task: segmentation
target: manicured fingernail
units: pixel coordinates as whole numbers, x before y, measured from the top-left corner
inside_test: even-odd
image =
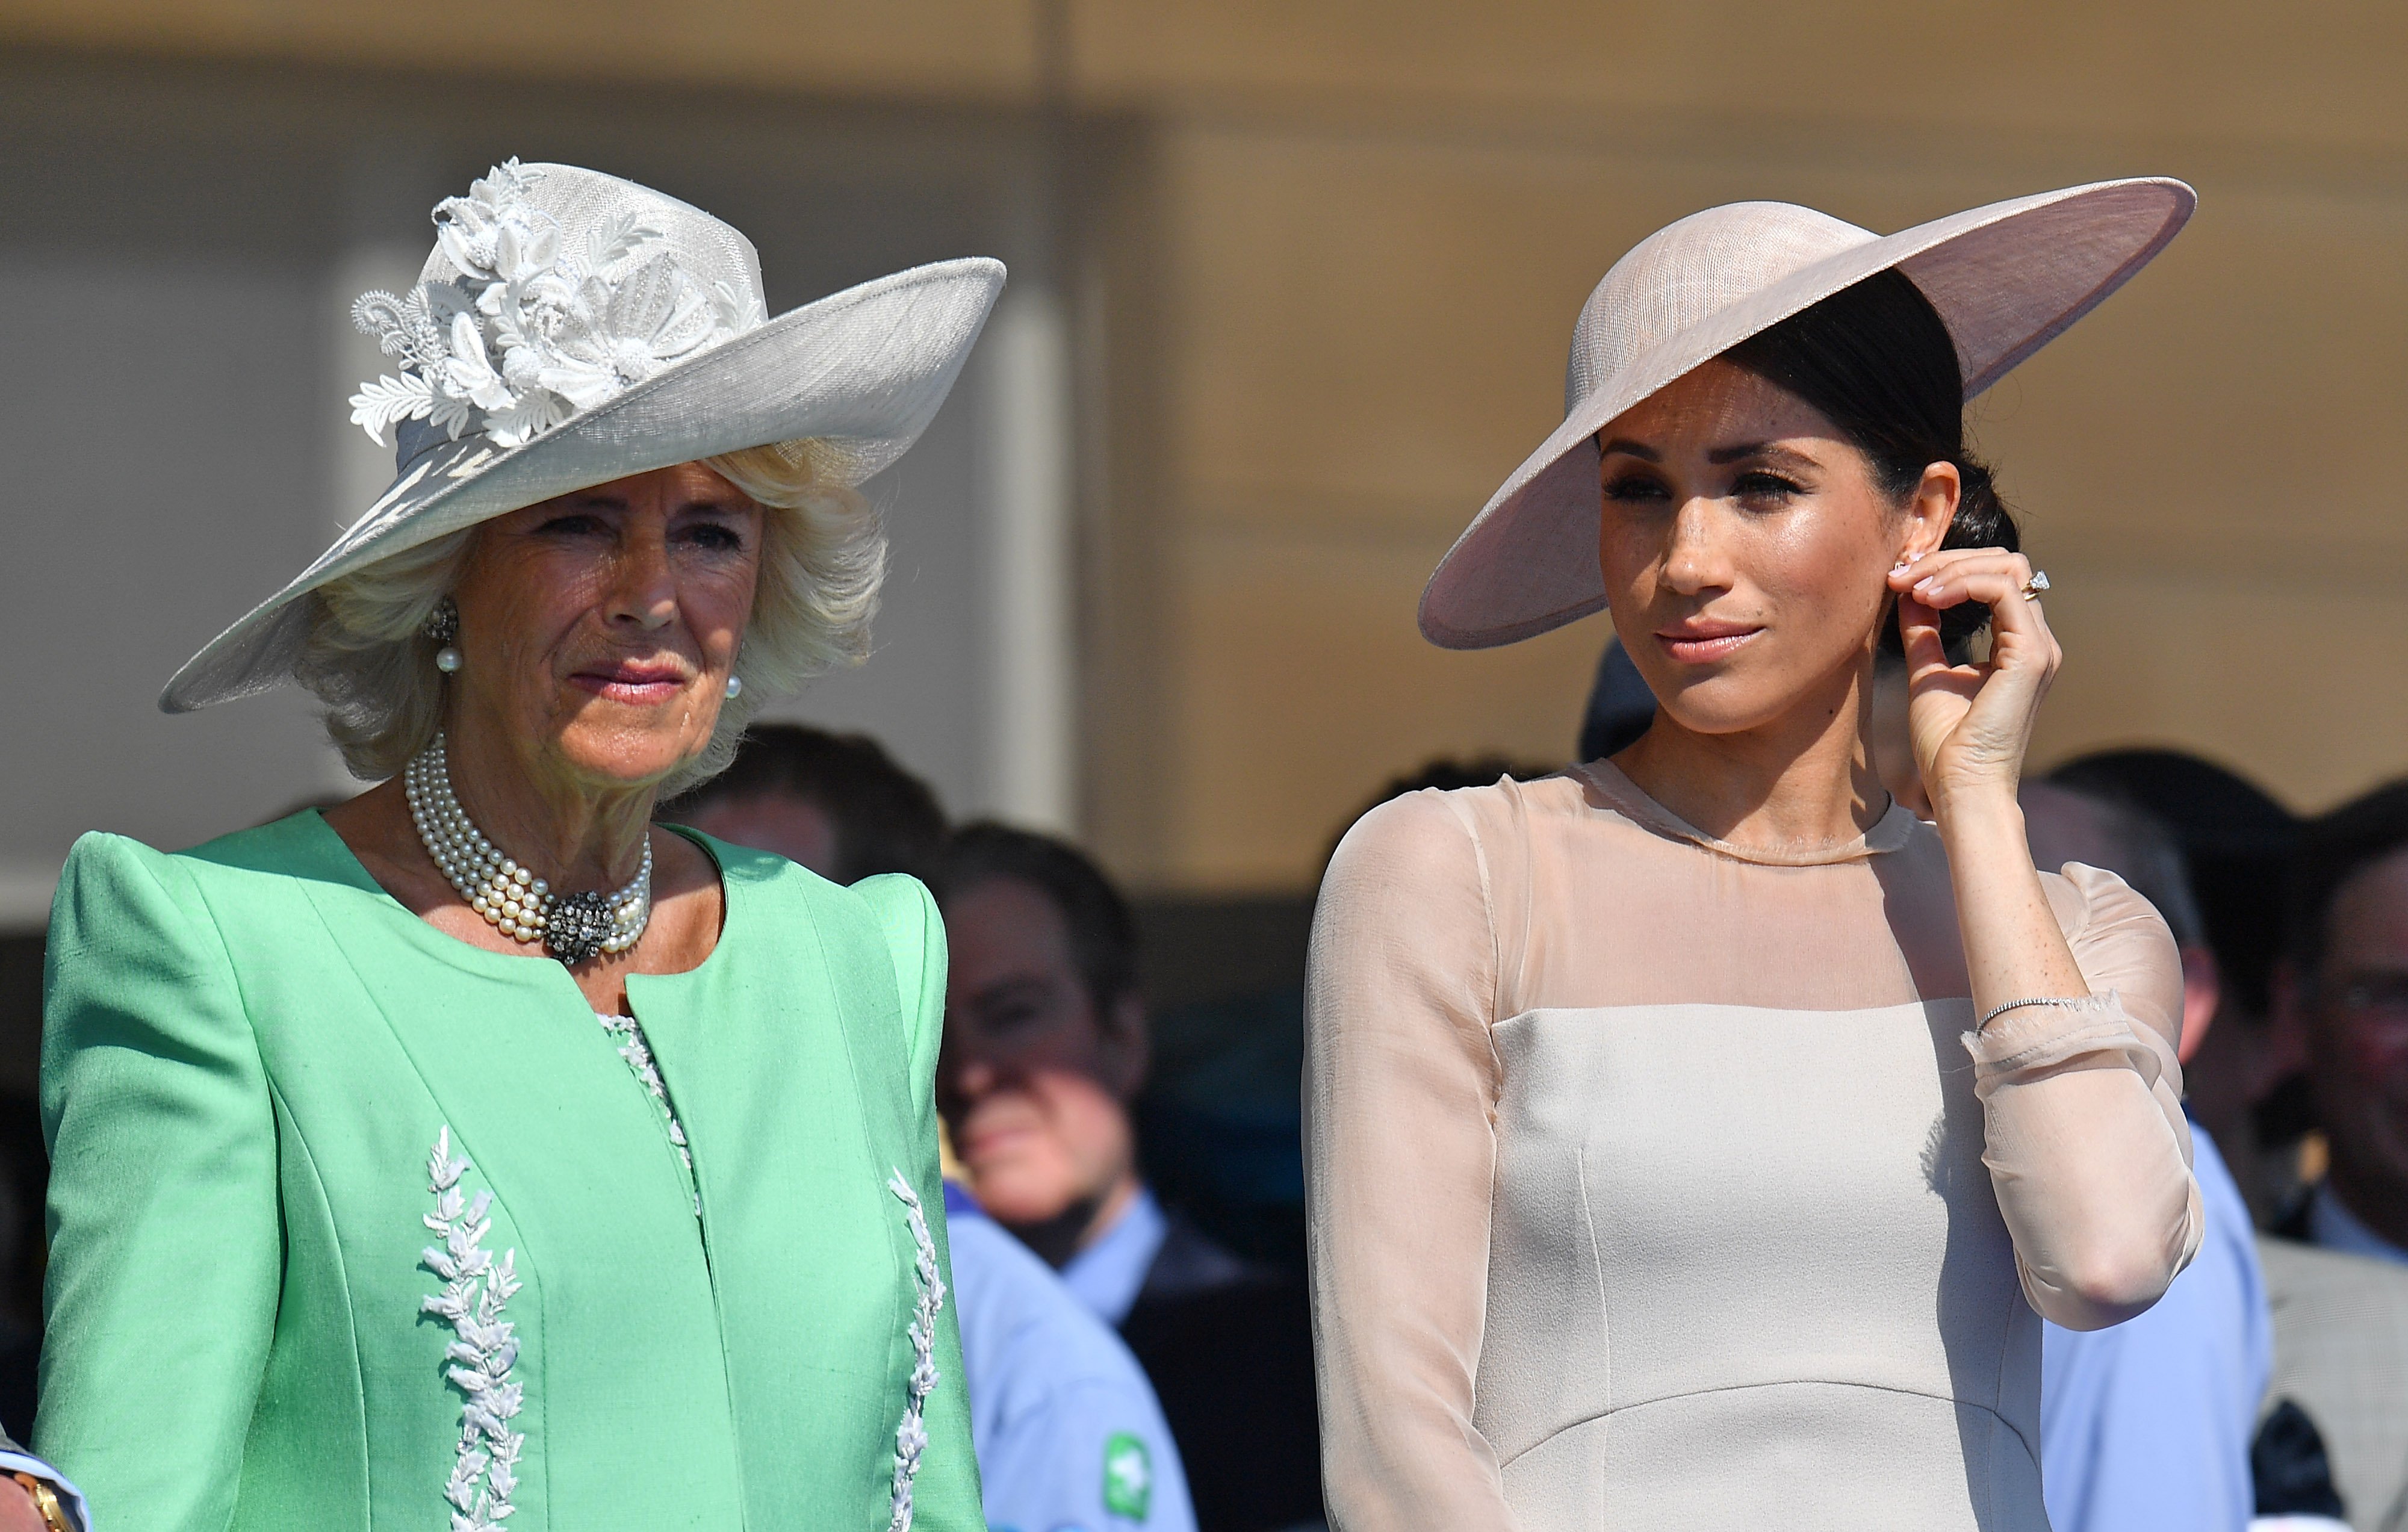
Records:
[[[1927,577],[1916,582],[1913,589],[1914,593],[1920,595],[1928,594],[1936,589],[1935,577]]]

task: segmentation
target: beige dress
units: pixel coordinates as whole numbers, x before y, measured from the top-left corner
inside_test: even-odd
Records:
[[[1334,858],[1316,915],[1308,997],[1307,1144],[1314,1309],[1328,1506],[1342,1532],[1617,1529],[2045,1532],[2038,1455],[2040,1314],[2085,1329],[2127,1316],[2085,1302],[2070,1272],[2154,1294],[2191,1257],[2202,1228],[2173,1054],[2182,998],[2177,953],[2157,912],[2114,876],[2073,864],[2042,881],[2095,999],[2007,1013],[1977,1037],[1945,859],[1936,831],[1895,808],[1861,840],[1773,855],[1712,841],[1600,763],[1555,779],[1399,798],[1365,816]]]

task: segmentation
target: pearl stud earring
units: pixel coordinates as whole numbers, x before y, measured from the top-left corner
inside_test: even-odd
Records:
[[[726,698],[732,700],[739,696],[743,688],[743,683],[740,677],[731,674],[725,682],[724,693]]]

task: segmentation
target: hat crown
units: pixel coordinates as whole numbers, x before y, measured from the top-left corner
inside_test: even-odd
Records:
[[[1710,208],[1677,221],[1647,237],[1616,262],[1586,299],[1575,327],[1567,372],[1566,408],[1568,415],[1608,379],[1725,309],[1814,263],[1878,237],[1869,231],[1808,208],[1779,202],[1743,202]]]
[[[758,254],[751,241],[732,226],[690,205],[640,184],[580,166],[544,163],[513,165],[523,182],[519,196],[526,208],[555,222],[566,244],[578,249],[594,233],[626,219],[656,233],[648,249],[672,257],[685,273],[706,287],[724,280],[738,294],[761,305],[765,298]],[[476,273],[455,257],[473,250],[474,234],[462,224],[462,205],[472,210],[492,179],[503,173],[500,166],[464,198],[448,198],[435,209],[439,236],[421,272],[422,283],[452,282]]]

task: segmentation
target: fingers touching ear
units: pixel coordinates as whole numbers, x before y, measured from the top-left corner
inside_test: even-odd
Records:
[[[1911,595],[1900,595],[1898,602],[1898,612],[1908,674],[1912,678],[1938,669],[1948,668],[1948,662],[1942,639],[1939,614],[1935,609]]]

